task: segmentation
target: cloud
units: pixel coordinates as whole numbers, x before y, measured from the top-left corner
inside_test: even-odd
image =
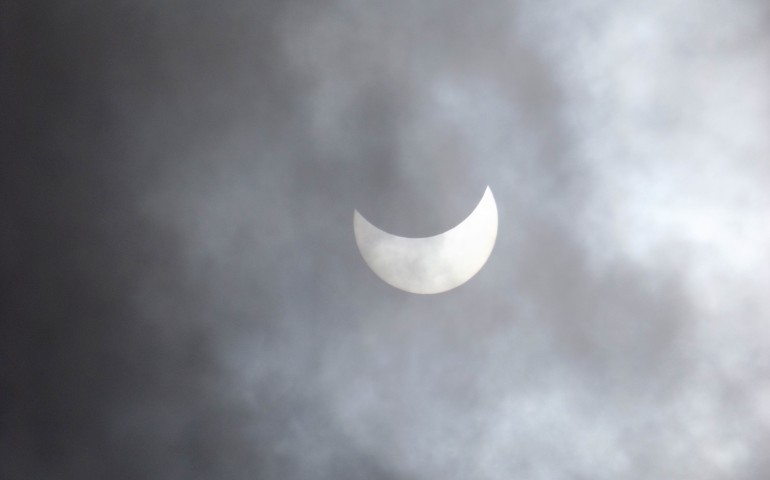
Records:
[[[3,478],[380,478],[384,479],[637,478],[765,478],[768,466],[762,454],[770,429],[768,398],[767,258],[768,44],[766,8],[759,2],[502,2],[334,2],[122,3],[97,6],[71,2],[14,4],[5,19],[13,75],[2,78],[12,161],[3,165],[4,228],[13,233],[3,243],[2,381],[0,459]],[[412,296],[391,288],[370,273],[356,250],[351,221],[354,208],[387,232],[422,237],[449,229],[470,210],[487,183],[495,193],[500,215],[498,240],[488,263],[469,283],[439,296]]]

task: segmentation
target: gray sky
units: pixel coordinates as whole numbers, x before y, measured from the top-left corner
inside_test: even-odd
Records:
[[[584,479],[761,480],[769,477],[770,409],[770,189],[770,7],[760,0],[514,1],[223,0],[222,1],[6,2],[3,9],[2,140],[8,158],[0,168],[2,300],[0,337],[0,478],[439,480]],[[451,228],[474,208],[488,184],[495,193],[500,221],[497,243],[488,264],[470,282],[445,294],[418,296],[391,288],[369,270],[356,249],[352,225],[354,208],[379,227],[400,236],[428,236]]]

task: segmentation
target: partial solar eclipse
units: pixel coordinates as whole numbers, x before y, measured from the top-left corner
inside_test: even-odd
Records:
[[[384,281],[396,288],[416,294],[436,294],[456,288],[471,279],[486,263],[495,245],[498,227],[498,212],[491,189],[487,187],[481,200],[469,216],[455,227],[443,233],[431,237],[411,238],[393,235],[378,228],[365,219],[358,211],[354,209],[354,232],[357,245],[363,258],[372,271]]]

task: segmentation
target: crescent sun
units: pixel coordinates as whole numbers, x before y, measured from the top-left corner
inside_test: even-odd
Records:
[[[491,189],[487,187],[482,198],[468,217],[452,229],[434,236],[421,238],[410,238],[393,235],[378,228],[365,219],[358,211],[354,209],[354,232],[357,245],[364,260],[375,274],[392,286],[408,292],[420,294],[432,294],[444,292],[460,286],[477,274],[487,261],[495,245],[498,227],[498,215],[497,208]]]

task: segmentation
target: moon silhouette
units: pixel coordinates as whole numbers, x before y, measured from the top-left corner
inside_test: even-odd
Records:
[[[392,235],[376,227],[363,217],[358,211],[354,209],[354,232],[357,245],[363,258],[372,271],[384,281],[396,288],[416,294],[436,294],[456,288],[475,276],[487,261],[495,245],[498,227],[498,215],[496,203],[491,190],[487,187],[482,198],[468,217],[452,229],[434,236],[421,238],[411,238]]]

